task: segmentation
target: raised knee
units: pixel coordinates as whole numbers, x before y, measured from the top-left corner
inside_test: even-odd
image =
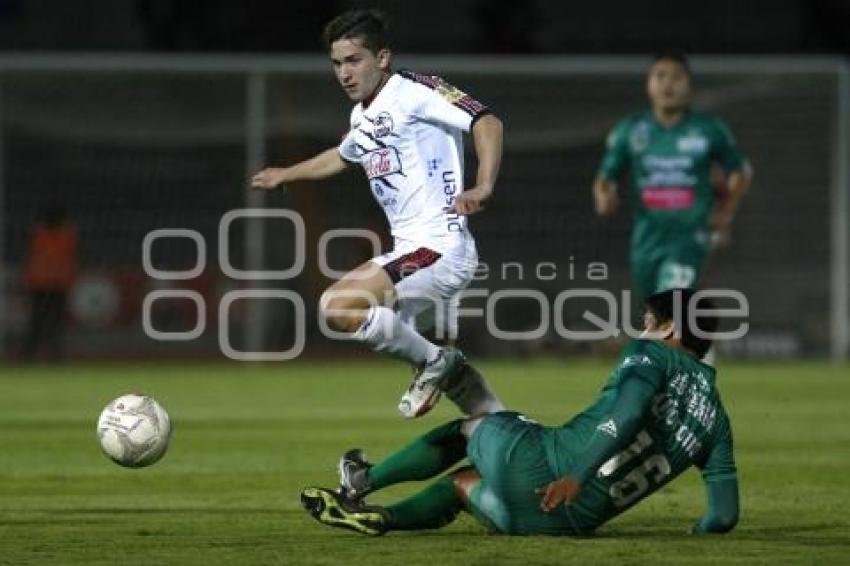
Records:
[[[358,308],[350,298],[336,294],[330,290],[322,295],[320,303],[320,315],[329,328],[339,332],[356,332],[360,327],[365,319],[366,313],[362,308]]]

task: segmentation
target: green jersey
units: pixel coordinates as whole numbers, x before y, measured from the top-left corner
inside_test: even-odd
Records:
[[[633,254],[646,254],[671,242],[686,240],[687,244],[709,245],[708,222],[714,203],[714,192],[710,179],[712,163],[718,163],[726,172],[740,170],[744,165],[745,157],[738,147],[729,128],[719,119],[701,112],[688,110],[677,124],[671,127],[662,126],[654,119],[651,110],[628,116],[617,124],[609,134],[605,153],[598,173],[607,180],[618,181],[626,170],[630,169],[630,185],[629,198],[636,217],[631,238]]]
[[[580,496],[570,507],[578,528],[583,531],[592,530],[651,494],[693,465],[701,469],[705,482],[736,478],[730,423],[715,386],[715,370],[682,351],[652,340],[635,340],[629,344],[595,403],[563,426],[553,430],[548,436],[546,450],[549,463],[558,477],[570,475],[579,479],[583,486]]]

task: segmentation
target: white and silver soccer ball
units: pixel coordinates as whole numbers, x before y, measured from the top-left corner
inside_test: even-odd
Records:
[[[97,435],[103,451],[108,457],[121,466],[137,468],[150,465],[160,460],[167,450],[171,434],[171,426],[168,414],[152,397],[135,394],[128,394],[117,398],[108,404],[101,413],[97,425]]]

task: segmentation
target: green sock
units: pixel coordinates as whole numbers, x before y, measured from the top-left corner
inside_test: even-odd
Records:
[[[461,431],[461,420],[456,420],[434,429],[370,468],[367,475],[368,492],[372,492],[400,482],[428,479],[441,473],[464,458],[466,454],[466,440]]]
[[[462,501],[455,490],[451,477],[445,476],[422,491],[390,506],[386,507],[389,518],[388,525],[391,530],[410,530],[433,529],[439,528],[448,524],[454,520],[463,507]]]

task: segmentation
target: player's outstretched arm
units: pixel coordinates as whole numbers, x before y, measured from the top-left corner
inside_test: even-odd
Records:
[[[476,183],[474,187],[465,191],[456,198],[454,205],[454,212],[466,215],[473,214],[483,209],[485,203],[492,195],[498,175],[502,156],[503,140],[503,126],[501,120],[492,114],[487,114],[476,121],[472,128],[472,132],[478,164]]]
[[[333,147],[313,157],[292,166],[283,168],[273,167],[266,168],[254,175],[251,181],[251,188],[268,190],[273,189],[285,183],[306,180],[318,180],[330,177],[343,171],[347,165],[341,156],[337,147]]]
[[[737,478],[730,478],[722,480],[706,482],[706,488],[708,507],[706,514],[695,524],[691,531],[692,534],[718,533],[725,533],[731,531],[737,524],[739,513],[739,499]]]
[[[601,175],[594,180],[593,191],[595,209],[598,215],[603,216],[607,216],[616,212],[618,207],[617,184]]]

